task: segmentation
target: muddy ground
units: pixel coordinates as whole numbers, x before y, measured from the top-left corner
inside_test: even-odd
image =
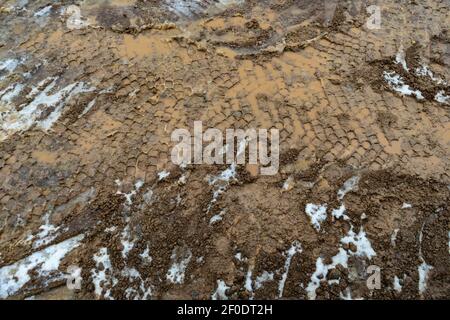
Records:
[[[450,86],[450,3],[446,0],[400,1],[315,1],[305,0],[243,1],[106,0],[90,1],[0,0],[0,299],[446,299],[450,298],[450,160]],[[219,129],[277,128],[280,133],[281,160],[279,174],[263,177],[255,166],[204,165],[175,166],[171,161],[171,132],[178,128],[192,129],[194,120]],[[367,6],[375,4],[381,8],[381,28],[369,29]],[[366,285],[373,272],[372,265],[379,269],[380,286]]]

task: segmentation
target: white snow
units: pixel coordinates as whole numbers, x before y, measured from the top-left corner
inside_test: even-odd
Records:
[[[289,191],[293,189],[294,185],[294,178],[293,176],[289,176],[283,184],[282,189],[284,191]]]
[[[395,58],[396,63],[402,65],[402,66],[405,71],[409,71],[407,64],[405,60],[405,53],[402,45],[401,45],[396,55],[396,60]]]
[[[7,60],[0,61],[0,71],[6,72],[8,74],[14,71],[18,66],[21,62],[20,60],[16,59],[5,59]],[[0,76],[0,80],[2,80],[7,76]]]
[[[210,218],[210,220],[209,224],[211,225],[216,223],[222,221],[224,214],[225,216],[226,210],[225,208],[224,210],[223,210],[218,214],[217,214]]]
[[[186,174],[184,174],[179,178],[178,183],[180,185],[185,185],[187,181],[187,177]]]
[[[263,271],[263,273],[255,279],[255,290],[257,290],[261,288],[264,284],[266,282],[275,280],[274,279],[274,273],[272,272]]]
[[[435,95],[435,100],[440,103],[449,104],[450,104],[450,96],[445,95],[445,92],[442,90]]]
[[[320,281],[325,281],[329,271],[335,268],[340,264],[345,268],[347,268],[348,258],[347,252],[344,249],[340,248],[338,253],[332,258],[331,264],[326,265],[323,261],[322,257],[318,257],[316,264],[316,271],[312,274],[311,279],[306,289],[307,293],[308,299],[312,300],[316,300],[316,291],[320,286]]]
[[[111,295],[111,289],[119,282],[113,275],[113,271],[111,262],[108,253],[107,248],[103,247],[95,254],[93,258],[96,265],[96,269],[91,269],[92,280],[94,285],[95,290],[95,294],[100,297],[104,297],[108,299],[113,299]]]
[[[234,257],[239,261],[247,261],[247,258],[243,257],[242,253],[241,252],[237,252]]]
[[[212,185],[216,184],[216,183],[221,181],[224,182],[228,182],[236,177],[236,164],[234,163],[232,163],[229,168],[228,168],[219,174],[218,176],[212,177],[209,178],[209,184]]]
[[[228,300],[228,298],[226,294],[226,291],[231,288],[230,287],[226,285],[226,283],[222,280],[217,280],[217,288],[215,292],[211,295],[212,300]]]
[[[372,257],[376,256],[376,254],[372,247],[370,242],[366,236],[366,234],[361,226],[359,233],[357,235],[353,230],[353,225],[347,235],[341,239],[341,243],[346,244],[354,244],[358,250],[355,252],[349,252],[353,255],[361,257],[366,257],[370,260]]]
[[[122,251],[121,253],[123,258],[126,259],[128,255],[129,252],[133,249],[135,242],[135,241],[132,237],[130,230],[130,226],[128,223],[123,230],[121,234],[121,243],[123,247]],[[129,219],[130,218],[127,218],[127,223]]]
[[[50,243],[58,236],[58,233],[57,233],[60,228],[55,226],[49,222],[50,214],[49,212],[43,216],[44,224],[39,227],[40,232],[34,237],[38,239],[36,239],[33,244],[33,248],[35,249],[41,247]]]
[[[316,205],[310,203],[306,205],[305,210],[306,214],[310,217],[311,222],[314,228],[318,231],[320,231],[321,223],[326,220],[327,216],[327,206],[326,204],[320,205]]]
[[[153,190],[150,189],[150,188],[143,194],[143,198],[145,205],[151,205],[153,202]]]
[[[337,195],[339,200],[343,200],[347,193],[358,189],[358,184],[360,180],[360,177],[358,176],[353,176],[344,183],[343,187],[339,190],[338,191]]]
[[[112,233],[116,231],[117,230],[117,226],[110,226],[112,227],[105,228],[105,229],[104,231],[108,233]]]
[[[10,265],[0,268],[0,298],[4,299],[16,293],[27,283],[31,280],[31,275],[28,273],[33,270],[36,272],[39,278],[44,278],[47,283],[51,281],[62,279],[64,277],[63,273],[58,270],[60,264],[63,258],[71,251],[80,245],[80,241],[84,238],[83,234],[74,237],[48,247],[42,250],[33,253],[29,256],[22,259]]]
[[[419,281],[418,285],[419,293],[422,294],[425,292],[427,285],[429,271],[433,269],[433,267],[425,263],[425,261],[423,261],[421,265],[418,268],[419,277]]]
[[[132,199],[137,193],[144,184],[144,181],[140,179],[137,180],[134,185],[134,189],[127,193],[122,192],[122,186],[123,184],[121,180],[117,179],[116,178],[115,182],[119,189],[116,193],[116,194],[124,196],[126,200],[126,204],[129,206],[133,205],[132,204]]]
[[[87,105],[79,116],[79,118],[80,118],[89,112],[95,104],[96,102],[96,98],[93,99],[93,100],[88,103],[88,105]]]
[[[137,191],[144,185],[144,181],[140,179],[138,179],[135,184],[135,190],[137,190]]]
[[[415,71],[416,75],[424,77],[427,76],[437,84],[439,85],[442,84],[447,84],[446,81],[440,78],[436,77],[427,65],[423,65],[415,69]]]
[[[20,111],[18,111],[12,106],[0,115],[1,130],[4,134],[0,135],[0,140],[4,140],[11,134],[21,131],[28,130],[34,124],[45,131],[49,130],[52,126],[59,118],[63,112],[66,102],[70,100],[73,96],[78,94],[92,91],[93,89],[89,87],[83,82],[79,82],[73,83],[59,90],[56,90],[57,78],[46,79],[48,83],[42,91],[35,87],[28,96],[32,99],[29,104],[20,106]],[[37,120],[45,109],[53,109],[48,116],[41,120]]]
[[[390,86],[394,91],[398,92],[403,95],[406,95],[411,96],[413,95],[419,100],[425,99],[424,98],[422,94],[419,90],[415,90],[410,88],[409,85],[405,84],[403,79],[402,79],[400,75],[399,75],[394,72],[390,72],[384,71],[384,78],[385,80]]]
[[[87,19],[83,19],[83,18],[77,5],[70,5],[67,7],[62,9],[62,14],[66,16],[67,16],[66,25],[69,29],[80,29],[88,27],[90,25],[90,21]]]
[[[423,232],[425,225],[425,223],[423,223],[419,234],[419,259],[423,262],[418,267],[419,278],[418,287],[419,293],[422,294],[425,292],[427,286],[428,276],[429,271],[433,269],[433,266],[427,264],[424,259],[422,251]]]
[[[169,282],[176,284],[181,284],[184,282],[185,274],[186,269],[192,257],[192,254],[190,250],[186,251],[183,257],[178,257],[177,253],[176,255],[176,250],[174,250],[171,256],[171,258],[172,264],[167,273],[166,277]]]
[[[297,241],[295,241],[285,254],[286,258],[285,264],[284,267],[284,271],[280,280],[278,287],[278,294],[279,298],[282,298],[285,284],[288,274],[293,256],[297,253],[301,253],[302,249],[300,243]]]
[[[402,290],[402,285],[400,283],[400,279],[396,276],[395,275],[393,282],[394,290],[398,292],[399,294]]]
[[[227,190],[229,186],[230,180],[236,180],[236,164],[232,163],[229,168],[228,168],[222,172],[217,176],[209,177],[208,181],[210,186],[211,185],[215,186],[213,193],[213,197],[208,205],[207,212],[209,213],[211,209],[217,201],[220,195]]]
[[[245,285],[245,289],[250,293],[250,300],[252,300],[254,295],[253,288],[252,272],[252,268],[250,265],[246,275]]]
[[[150,250],[148,245],[147,245],[145,250],[139,255],[143,261],[144,263],[148,264],[152,262],[152,257],[150,255]]]
[[[122,276],[127,277],[130,283],[134,282],[138,282],[139,285],[137,289],[130,287],[125,290],[125,298],[128,300],[145,300],[149,299],[152,295],[152,287],[150,284],[146,289],[145,282],[140,273],[134,268],[125,267],[122,271]]]
[[[35,17],[45,17],[49,15],[51,11],[53,6],[51,5],[49,5],[41,9],[34,14]]]
[[[222,220],[222,216],[220,214],[216,214],[218,215],[213,215],[215,216],[211,217],[209,224],[211,225]]]
[[[396,245],[396,241],[399,230],[400,229],[394,229],[394,230],[391,236],[391,244],[394,248]]]
[[[199,0],[187,0],[182,1],[178,0],[165,0],[164,2],[169,11],[171,11],[177,15],[181,17],[189,17],[203,13],[207,11],[208,7],[205,6],[205,1]],[[232,4],[238,4],[243,2],[245,0],[219,0],[212,3],[208,2],[210,8],[214,8],[217,10],[224,10],[228,6]]]
[[[168,172],[164,170],[164,171],[159,172],[158,175],[158,181],[161,181],[168,177],[170,174],[170,172]]]
[[[403,203],[402,208],[403,209],[407,209],[412,208],[412,205],[408,203]]]
[[[0,101],[6,104],[10,104],[12,100],[13,99],[18,96],[24,87],[25,86],[19,83],[18,83],[8,86],[7,88],[0,92],[0,97],[1,97]]]
[[[0,63],[0,71],[6,70],[10,72],[14,71],[16,69],[19,64],[19,60],[15,59],[8,59],[1,62]]]
[[[351,219],[344,213],[346,213],[346,209],[344,204],[342,204],[338,209],[334,209],[332,212],[332,216],[336,219],[338,220],[342,218],[342,219],[347,221],[347,220]]]

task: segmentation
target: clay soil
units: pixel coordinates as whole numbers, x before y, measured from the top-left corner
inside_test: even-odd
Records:
[[[0,0],[0,297],[10,299],[349,299],[450,299],[450,97],[450,3],[446,0],[380,1],[382,24],[380,29],[367,28],[366,1],[336,1],[336,9],[329,11],[329,1],[165,1],[161,0],[111,1],[20,1]],[[261,176],[257,167],[239,165],[232,180],[209,183],[230,165],[191,165],[181,168],[171,163],[172,131],[181,127],[192,131],[194,121],[203,121],[204,126],[221,129],[276,128],[280,133],[280,171],[274,176]],[[38,273],[44,267],[38,264],[26,272],[30,279],[8,292],[14,280],[1,270],[34,254],[79,235],[84,235],[78,246],[66,254],[52,273]],[[402,94],[386,81],[386,73],[399,75],[407,85],[423,95]],[[309,205],[326,207],[326,217],[316,229],[306,212]],[[70,265],[80,267],[81,287],[69,289],[64,278]],[[368,266],[379,266],[381,286],[375,289],[367,287]],[[348,259],[320,274],[320,265],[331,266],[342,251]],[[81,10],[77,28],[70,27],[77,15],[68,9],[72,4]],[[21,121],[21,128],[9,125],[25,114],[31,122]],[[344,205],[346,214],[340,218],[331,213]],[[37,104],[33,117],[24,111]],[[351,180],[358,181],[342,195]],[[432,73],[415,72],[425,66]],[[50,103],[56,95],[62,103]],[[345,242],[345,237],[353,234],[353,241]],[[367,254],[367,241],[374,254]]]

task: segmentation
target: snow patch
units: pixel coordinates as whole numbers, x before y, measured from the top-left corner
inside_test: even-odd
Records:
[[[252,271],[252,267],[249,267],[248,271],[247,271],[245,283],[245,288],[250,294],[250,300],[252,300],[254,295],[253,288]]]
[[[171,266],[167,273],[166,277],[169,282],[176,284],[181,284],[184,282],[185,274],[186,269],[192,257],[192,254],[190,250],[186,250],[188,251],[181,257],[178,256],[175,249],[174,250],[171,256],[172,265]]]
[[[0,61],[0,80],[1,80],[5,79],[7,75],[8,75],[16,69],[22,62],[21,60],[17,59],[5,59],[7,60]],[[1,74],[3,73],[4,75]]]
[[[402,286],[400,282],[400,279],[396,276],[394,276],[393,285],[394,290],[399,293],[402,291]]]
[[[49,15],[51,11],[53,6],[51,5],[49,5],[41,9],[34,14],[35,17],[45,17]]]
[[[123,230],[121,234],[121,243],[123,247],[123,248],[121,253],[123,258],[126,259],[129,253],[133,248],[135,244],[135,240],[132,237],[130,230],[130,226],[128,223]],[[129,220],[129,218],[127,218],[127,223]]]
[[[238,261],[243,262],[247,261],[247,258],[243,257],[241,252],[237,252],[234,256]]]
[[[346,209],[344,204],[342,204],[338,209],[334,209],[332,212],[332,216],[336,219],[338,220],[342,218],[342,219],[346,221],[351,219],[344,213],[346,213]]]
[[[423,100],[424,98],[421,92],[418,90],[411,89],[404,81],[401,76],[397,74],[394,72],[390,72],[384,71],[384,78],[385,80],[393,90],[401,94],[402,95],[412,96],[413,95],[419,100]]]
[[[288,274],[293,256],[297,253],[301,253],[302,249],[300,243],[296,240],[292,245],[285,253],[286,259],[284,267],[284,271],[280,280],[278,287],[278,294],[279,298],[282,298],[285,284]]]
[[[208,181],[210,185],[214,186],[213,195],[212,199],[208,205],[207,212],[209,213],[212,208],[217,201],[220,195],[225,192],[228,188],[231,180],[236,180],[236,164],[232,163],[229,168],[228,168],[222,172],[217,176],[209,177]]]
[[[394,229],[394,230],[391,236],[391,244],[394,248],[396,245],[396,241],[399,230],[400,229]]]
[[[214,215],[214,216],[210,218],[210,220],[209,224],[211,225],[216,223],[222,221],[223,217],[225,214],[226,213],[226,209],[225,209],[223,210],[219,213],[220,214]]]
[[[130,283],[137,282],[139,288],[137,289],[130,287],[125,290],[125,298],[128,300],[145,300],[149,299],[152,295],[152,287],[151,285],[146,288],[145,283],[140,273],[134,268],[126,267],[121,273],[123,277],[127,277]]]
[[[92,281],[94,285],[95,293],[97,296],[106,298],[107,299],[113,300],[111,293],[111,289],[119,282],[113,275],[113,271],[111,262],[110,258],[108,254],[107,248],[103,247],[96,253],[93,257],[96,267],[91,270]]]
[[[412,208],[412,205],[408,203],[403,203],[402,208],[403,209],[407,209]]]
[[[164,170],[164,171],[159,172],[158,175],[158,181],[161,181],[168,177],[170,174],[170,172],[168,172]]]
[[[337,196],[339,200],[343,200],[347,193],[358,189],[358,185],[360,180],[360,177],[358,176],[353,176],[344,183],[343,187],[339,190],[338,191]]]
[[[405,58],[405,54],[403,46],[401,45],[396,55],[395,61],[396,63],[401,65],[405,71],[409,71]]]
[[[320,281],[325,281],[329,271],[335,268],[340,264],[345,268],[347,268],[348,258],[348,254],[344,249],[340,248],[338,253],[332,259],[331,264],[324,264],[322,257],[319,257],[316,262],[316,271],[312,274],[311,279],[306,289],[307,293],[308,299],[312,300],[316,300],[316,291],[320,286]]]
[[[152,262],[152,257],[150,255],[150,250],[148,245],[147,245],[145,250],[140,254],[139,255],[143,261],[144,263],[148,264]]]
[[[134,185],[134,189],[129,192],[130,193],[125,193],[121,191],[122,189],[123,182],[121,180],[117,179],[116,178],[115,182],[119,189],[116,193],[116,194],[124,196],[126,200],[126,204],[129,206],[133,205],[132,204],[132,199],[137,193],[144,184],[144,181],[140,179],[137,180]]]
[[[0,101],[8,105],[9,104],[10,104],[12,100],[20,94],[24,87],[22,84],[19,83],[11,85],[2,91],[0,93],[0,97],[1,97]]]
[[[415,71],[416,75],[424,77],[427,76],[434,82],[439,85],[443,84],[447,84],[446,81],[440,78],[436,77],[429,67],[427,65],[423,65],[415,69]]]
[[[425,292],[427,285],[429,271],[433,270],[433,266],[427,264],[424,259],[423,256],[422,250],[423,232],[425,225],[425,223],[422,224],[421,230],[419,234],[419,259],[423,262],[418,267],[419,278],[418,287],[419,293],[422,294]]]
[[[372,257],[376,256],[376,254],[372,247],[370,242],[366,236],[366,233],[364,232],[362,227],[357,235],[353,230],[353,225],[347,235],[341,239],[341,244],[352,244],[356,246],[357,250],[356,252],[349,252],[353,255],[361,257],[366,257],[370,260]]]
[[[0,298],[4,299],[16,293],[27,283],[31,280],[30,271],[35,271],[40,278],[48,278],[44,280],[47,283],[54,281],[64,279],[64,274],[58,270],[60,264],[63,258],[71,251],[80,245],[80,241],[84,238],[83,234],[74,237],[48,247],[42,250],[35,252],[29,256],[18,261],[10,265],[0,268]]]
[[[34,241],[33,246],[34,249],[41,247],[50,243],[60,234],[56,233],[59,231],[60,227],[55,226],[49,222],[50,214],[49,212],[44,215],[43,220],[44,220],[44,224],[40,226],[39,230],[41,231],[34,237],[38,238]]]
[[[33,100],[26,105],[21,105],[19,109],[12,106],[0,114],[1,132],[0,137],[0,141],[5,139],[13,133],[27,130],[35,124],[45,131],[49,130],[62,114],[66,103],[74,96],[81,93],[90,92],[95,89],[89,87],[83,82],[79,82],[73,83],[61,89],[56,91],[57,78],[50,78],[45,80],[49,83],[41,90],[35,87],[27,97]],[[47,110],[51,110],[44,119],[38,120]]]
[[[442,90],[435,95],[435,100],[440,103],[446,104],[450,104],[450,96],[445,95],[445,92]]]
[[[229,168],[228,168],[219,174],[218,176],[212,177],[209,178],[209,183],[210,185],[214,185],[218,182],[224,182],[228,183],[230,180],[234,180],[236,177],[236,164],[234,163],[232,163]]]
[[[221,11],[225,9],[229,6],[233,4],[239,4],[244,2],[244,0],[217,0],[213,2],[208,2],[205,6],[205,1],[201,0],[190,0],[186,1],[174,0],[165,0],[164,2],[168,10],[172,12],[178,16],[186,18],[201,14],[213,9],[217,11]]]
[[[289,191],[293,189],[295,185],[294,181],[294,177],[293,176],[289,176],[283,184],[282,189],[284,191]]]
[[[418,268],[419,278],[418,289],[420,294],[422,294],[425,292],[429,275],[429,270],[430,272],[433,268],[433,267],[425,263],[425,261],[423,261],[421,265]]]
[[[318,231],[320,231],[321,223],[326,220],[327,216],[327,206],[326,204],[320,205],[311,204],[311,203],[306,205],[305,210],[306,214],[310,217],[311,222],[314,228]]]
[[[272,281],[274,280],[274,273],[272,272],[263,271],[263,273],[255,279],[255,290],[257,290],[261,288],[265,282]]]
[[[228,300],[228,298],[226,294],[226,291],[231,288],[230,287],[226,285],[226,283],[222,280],[217,280],[217,287],[215,292],[211,295],[212,300]]]

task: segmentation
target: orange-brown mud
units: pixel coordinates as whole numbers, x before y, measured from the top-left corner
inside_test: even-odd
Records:
[[[0,298],[73,299],[375,299],[450,299],[450,159],[449,85],[450,77],[450,6],[447,0],[380,1],[382,23],[380,30],[367,28],[367,1],[337,1],[336,11],[325,10],[327,1],[185,1],[159,0],[113,1],[53,1],[0,0]],[[278,175],[261,176],[257,165],[238,166],[229,181],[210,182],[230,166],[194,165],[181,168],[171,163],[171,132],[178,128],[192,129],[194,120],[218,129],[277,128],[280,132],[281,163]],[[380,288],[367,288],[368,266],[380,267]],[[81,276],[81,287],[69,289],[65,278],[74,272]],[[321,212],[326,216],[317,226],[308,213]]]

